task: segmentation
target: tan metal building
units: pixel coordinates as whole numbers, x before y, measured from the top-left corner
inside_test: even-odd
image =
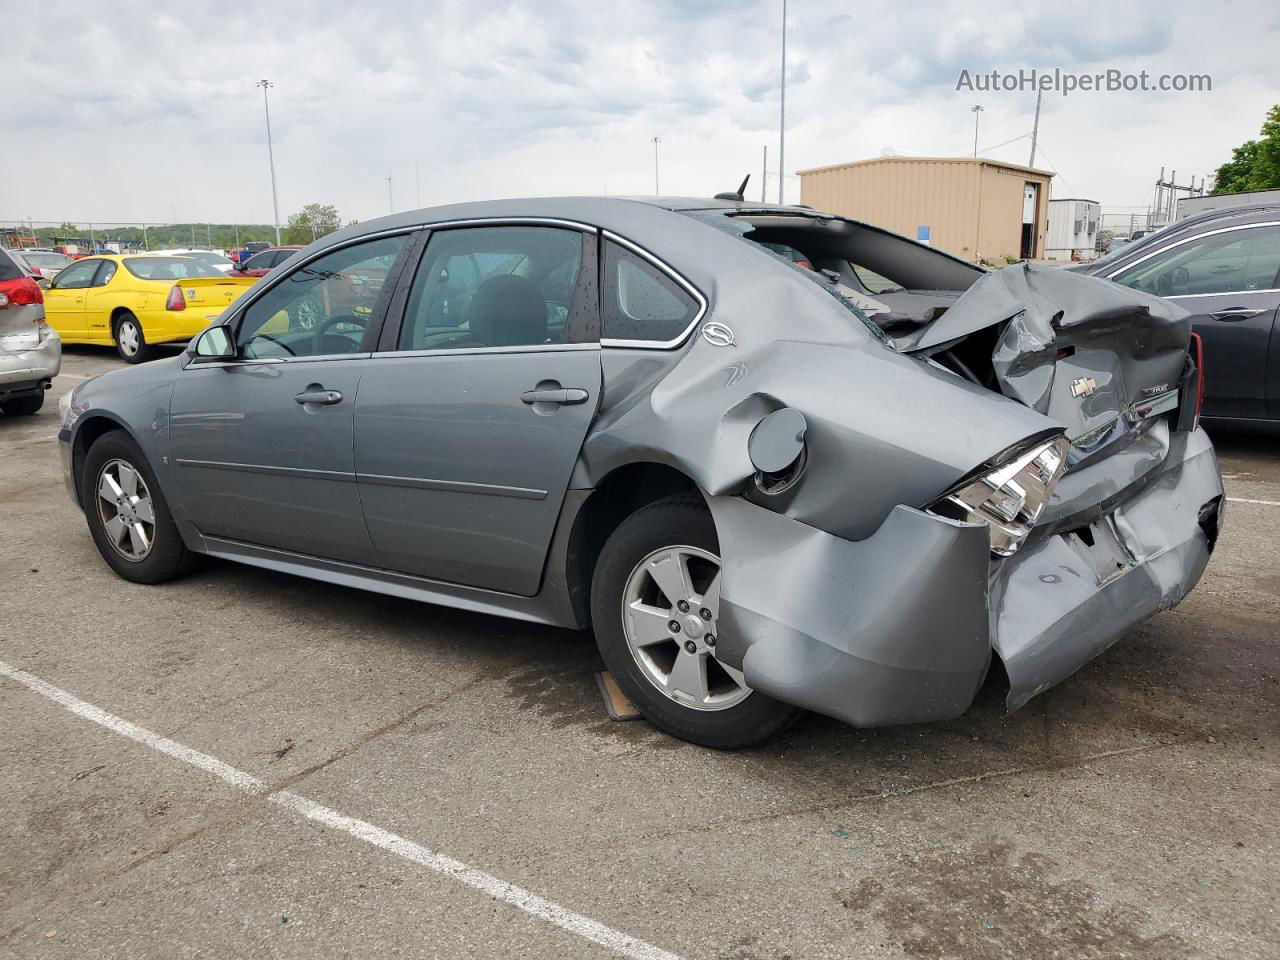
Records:
[[[894,156],[800,170],[802,204],[861,220],[921,241],[965,259],[995,261],[1008,257],[1037,259],[1044,257],[1047,230],[1050,172],[982,158],[935,158]]]

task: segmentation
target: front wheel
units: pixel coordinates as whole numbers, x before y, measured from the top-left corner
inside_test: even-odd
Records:
[[[134,582],[156,584],[181,576],[192,567],[195,557],[183,543],[156,477],[137,444],[123,431],[112,431],[96,440],[86,454],[80,489],[86,519],[94,542],[106,562],[121,577]]]
[[[675,736],[705,746],[728,749],[753,745],[784,729],[800,711],[749,688],[741,672],[718,659],[716,651],[719,609],[720,563],[714,523],[700,498],[683,494],[648,505],[630,516],[614,531],[602,550],[592,583],[591,604],[594,630],[602,657],[621,688],[647,719]]]
[[[150,358],[152,350],[147,343],[140,323],[134,314],[125,311],[115,323],[115,340],[117,352],[122,359],[131,364],[141,363]]]

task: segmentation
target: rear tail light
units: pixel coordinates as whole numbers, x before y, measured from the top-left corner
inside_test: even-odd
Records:
[[[1198,428],[1204,397],[1204,362],[1203,343],[1199,334],[1193,332],[1191,336],[1192,348],[1196,365],[1196,395],[1195,414],[1192,429]]]
[[[11,306],[33,305],[43,303],[43,293],[35,280],[29,277],[21,277],[14,280],[4,282],[0,282],[0,308]]]
[[[1065,437],[1060,437],[1033,448],[986,475],[963,483],[924,509],[945,517],[966,522],[984,522],[988,525],[991,553],[999,557],[1007,557],[1015,553],[1029,534],[1050,498],[1058,481],[1066,469],[1070,443]]]
[[[169,292],[165,305],[165,310],[176,311],[186,310],[186,303],[184,294],[182,288],[178,285],[174,285]]]

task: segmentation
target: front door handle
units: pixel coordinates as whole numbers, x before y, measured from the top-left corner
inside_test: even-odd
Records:
[[[521,397],[522,401],[527,404],[548,403],[566,405],[579,404],[585,402],[589,396],[588,390],[580,388],[553,388],[551,389],[535,389],[524,392]]]
[[[1267,312],[1265,308],[1232,307],[1211,314],[1212,318],[1217,321],[1228,322],[1234,322],[1250,318]]]
[[[330,405],[339,403],[343,398],[342,392],[331,390],[314,389],[316,390],[306,390],[296,395],[294,399],[298,404],[313,404]]]

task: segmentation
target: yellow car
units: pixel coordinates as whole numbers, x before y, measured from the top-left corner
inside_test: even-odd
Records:
[[[84,258],[62,269],[44,292],[46,322],[58,332],[64,343],[114,345],[122,358],[132,364],[148,359],[155,344],[190,340],[258,278],[229,276],[208,265],[190,258],[141,254]]]

